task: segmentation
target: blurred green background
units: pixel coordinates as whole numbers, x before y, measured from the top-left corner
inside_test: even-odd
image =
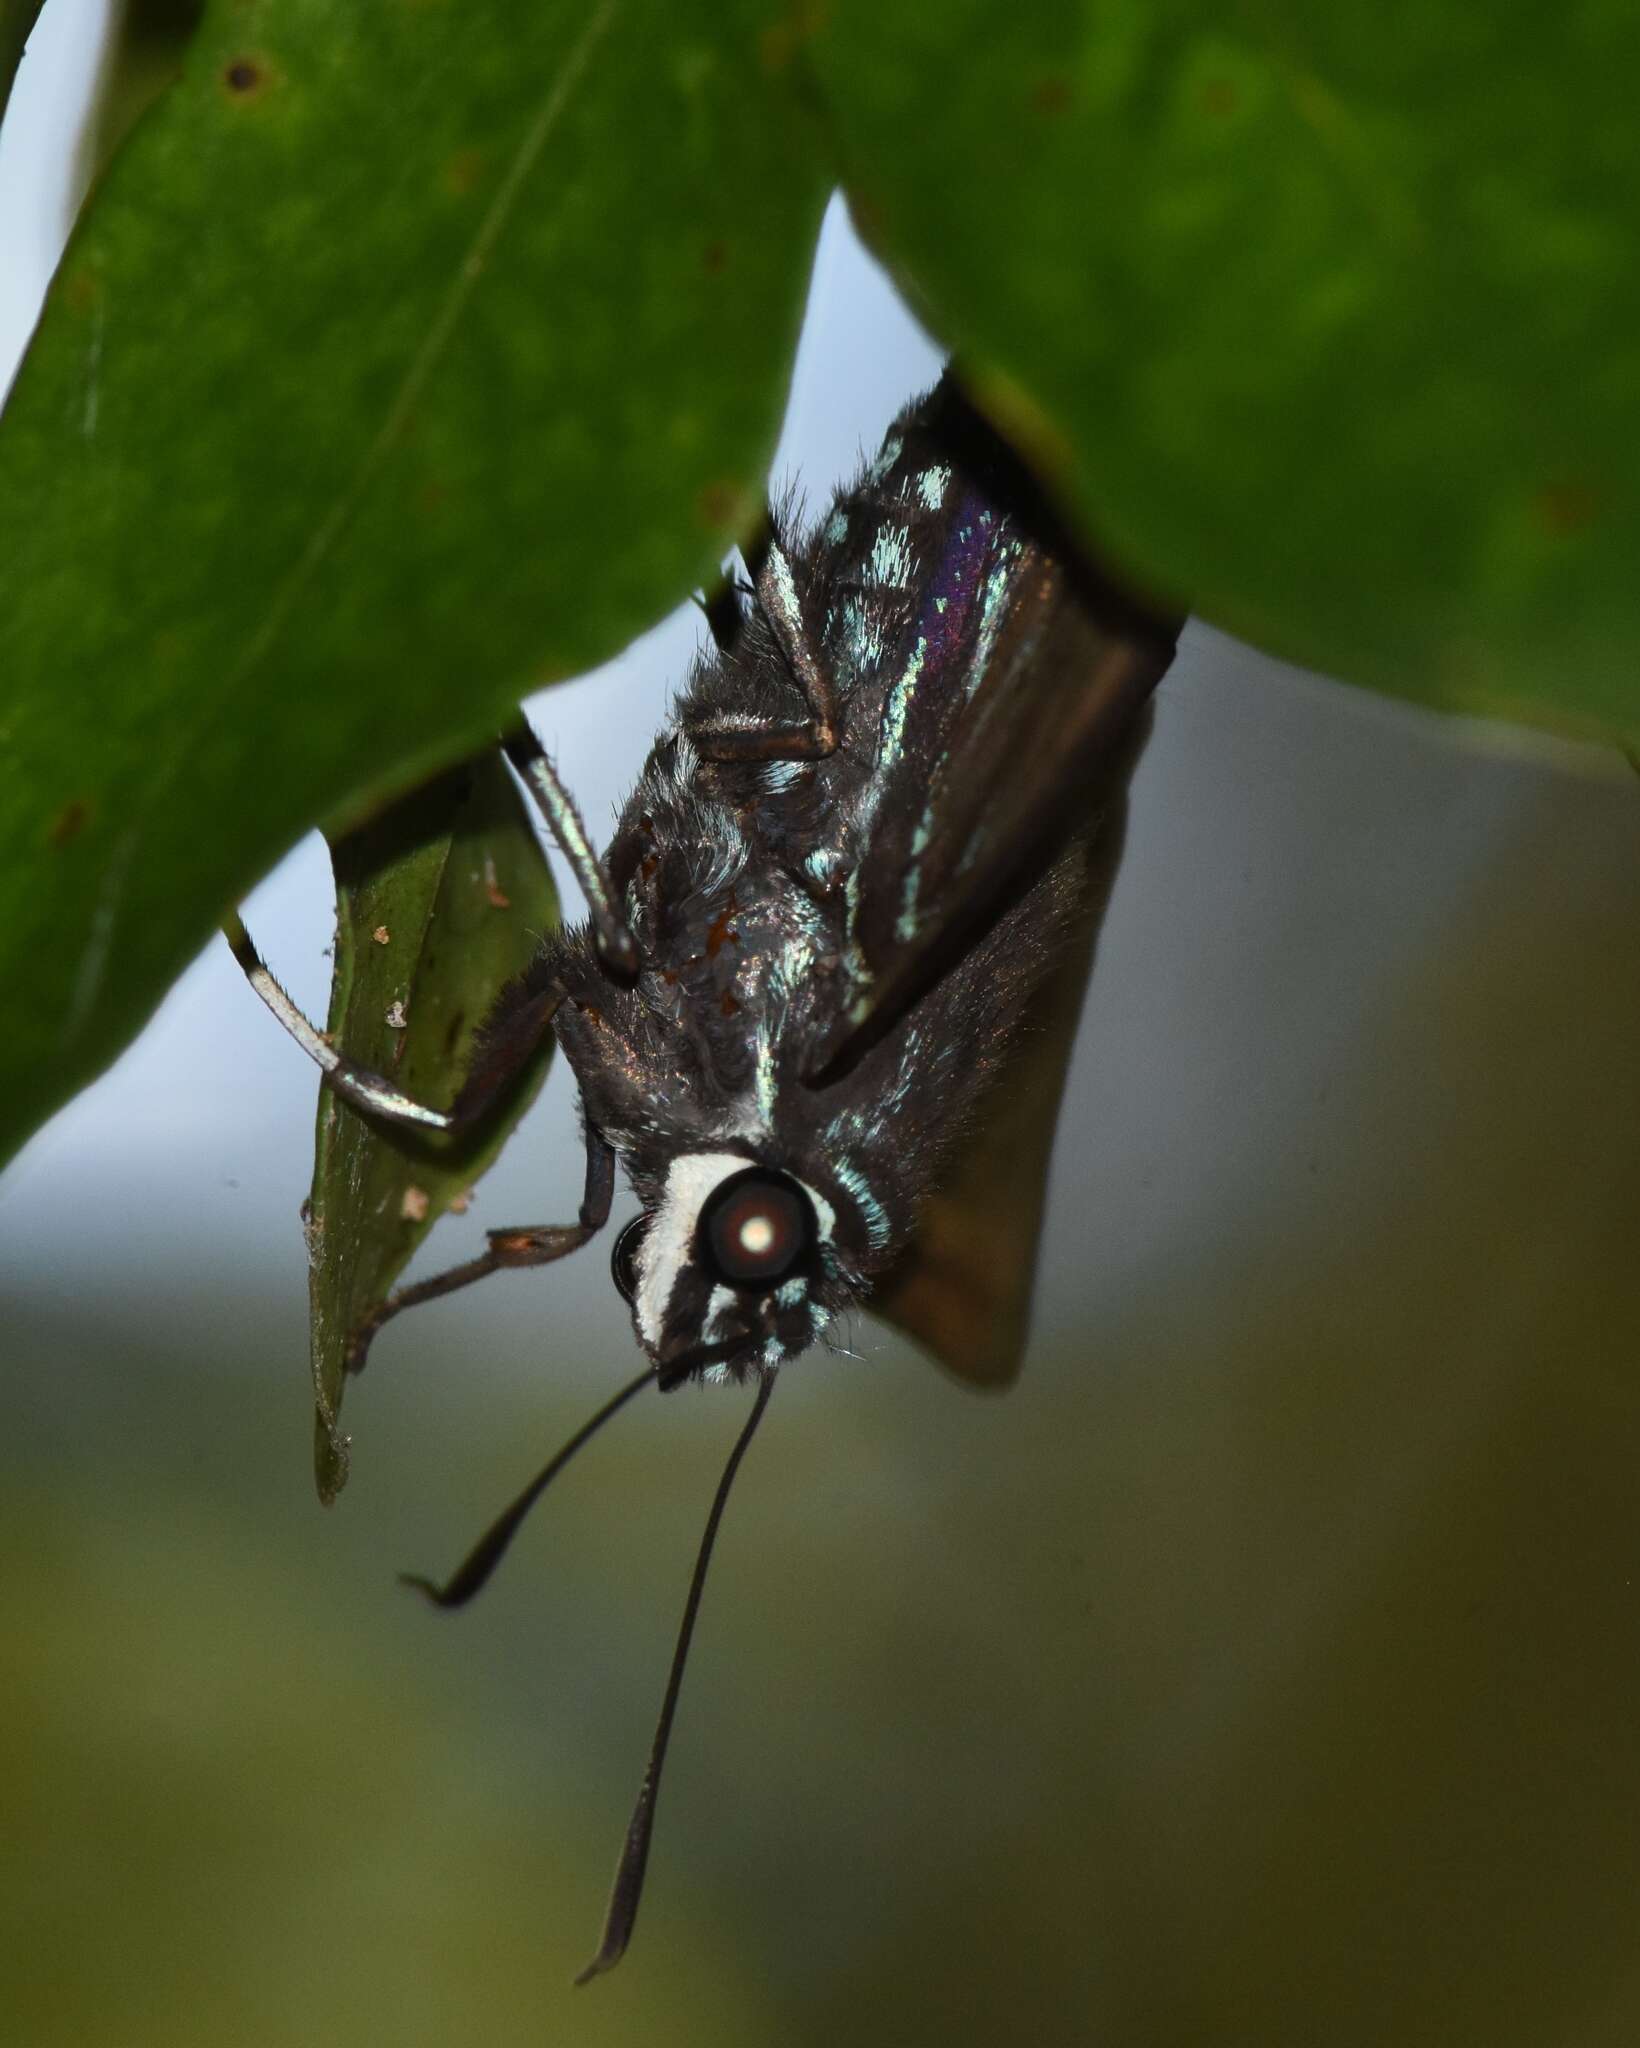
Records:
[[[1035,1350],[1018,1389],[988,1400],[951,1385],[862,1318],[846,1338],[861,1359],[813,1357],[787,1372],[730,1511],[685,1692],[643,1915],[621,1971],[576,1993],[652,1724],[693,1545],[741,1399],[693,1392],[638,1403],[560,1484],[486,1597],[464,1616],[432,1615],[391,1582],[397,1567],[439,1570],[633,1361],[600,1251],[553,1274],[508,1276],[396,1325],[350,1398],[355,1477],[328,1516],[310,1494],[298,1199],[307,1072],[247,998],[231,1026],[184,985],[163,1047],[115,1069],[139,1109],[122,1144],[99,1088],[47,1132],[0,1191],[7,1403],[0,1499],[12,1585],[4,1647],[6,2036],[19,2042],[883,2041],[1604,2043],[1636,2038],[1640,1801],[1635,1233],[1640,1213],[1640,802],[1623,765],[1392,710],[1194,633],[1163,695],[1061,1133]],[[574,1183],[570,1102],[560,1074],[462,1229],[558,1213]],[[208,1101],[212,1053],[251,1071],[240,1114],[190,1120],[190,1059]],[[276,1152],[259,1116],[298,1126]]]

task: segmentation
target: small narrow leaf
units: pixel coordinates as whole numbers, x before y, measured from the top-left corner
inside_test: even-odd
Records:
[[[550,875],[517,789],[493,750],[394,803],[364,826],[333,841],[339,917],[328,1033],[349,1055],[434,1107],[447,1107],[460,1084],[475,1034],[501,989],[524,967],[558,917]],[[481,1126],[461,1136],[409,1132],[361,1115],[325,1088],[319,1099],[314,1180],[308,1211],[312,1372],[316,1406],[316,1479],[322,1500],[331,1501],[347,1479],[348,1453],[339,1418],[351,1344],[438,1218],[469,1191],[495,1158],[544,1080],[552,1049],[550,1034],[506,1098]]]

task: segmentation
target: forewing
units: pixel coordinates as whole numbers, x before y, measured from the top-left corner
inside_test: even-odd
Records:
[[[1026,1343],[1051,1154],[1071,1052],[1125,833],[1127,781],[1149,729],[1148,711],[1131,722],[1121,743],[1111,749],[1089,798],[1090,818],[1074,836],[1067,857],[1078,862],[1085,876],[1083,907],[1074,935],[1027,1007],[1014,1059],[984,1100],[972,1133],[956,1152],[939,1189],[925,1199],[909,1249],[873,1289],[871,1309],[914,1340],[957,1378],[982,1389],[1006,1387],[1018,1375]]]
[[[1179,620],[1136,601],[1077,550],[1021,464],[947,379],[890,437],[891,464],[860,497],[876,523],[857,539],[859,598],[842,577],[833,613],[868,600],[902,559],[915,586],[896,639],[876,737],[876,767],[851,919],[851,989],[843,1016],[810,1058],[811,1079],[833,1082],[894,1025],[1041,872],[1085,818],[1173,651]]]

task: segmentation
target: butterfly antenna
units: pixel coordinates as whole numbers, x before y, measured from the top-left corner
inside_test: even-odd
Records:
[[[775,1373],[764,1371],[753,1408],[726,1462],[699,1546],[660,1713],[644,1776],[624,1841],[598,1952],[574,1982],[579,1986],[616,1966],[628,1946],[640,1903],[652,1832],[658,1789],[687,1658],[715,1540],[735,1474],[768,1405],[775,1381]]]
[[[606,1402],[567,1442],[483,1534],[461,1565],[443,1585],[420,1574],[400,1573],[400,1582],[413,1587],[442,1609],[462,1607],[482,1589],[498,1565],[527,1514],[550,1483],[582,1447],[640,1390],[658,1380],[654,1368],[647,1368]]]

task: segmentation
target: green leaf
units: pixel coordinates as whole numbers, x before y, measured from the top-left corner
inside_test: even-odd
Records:
[[[407,784],[487,739],[529,686],[594,665],[710,573],[726,540],[761,504],[824,187],[757,0],[686,0],[660,11],[625,0],[488,0],[349,11],[324,0],[216,0],[187,54],[182,81],[145,115],[100,182],[60,270],[0,433],[0,1155],[121,1048],[227,906],[311,823]]]
[[[1603,738],[1640,737],[1640,321],[1640,144],[1634,115],[1640,12],[1622,0],[1590,0],[1546,18],[1525,0],[1276,1],[1227,9],[1215,0],[1048,0],[1002,7],[966,0],[933,7],[830,0],[807,47],[861,225],[942,334],[979,372],[979,390],[1050,466],[1087,522],[1151,582],[1236,630],[1336,673],[1439,705],[1524,718]]]
[[[336,1044],[422,1102],[447,1108],[466,1070],[474,1036],[500,991],[523,969],[558,916],[550,875],[520,797],[497,752],[491,751],[395,803],[332,846],[338,893],[337,937],[328,1032]],[[349,1449],[338,1425],[350,1345],[440,1215],[461,1199],[491,1164],[542,1084],[554,1045],[550,1033],[505,1099],[482,1124],[458,1137],[399,1129],[362,1115],[324,1088],[319,1099],[314,1180],[307,1215],[310,1268],[311,1358],[316,1407],[316,1479],[322,1500],[331,1501],[346,1481]]]
[[[13,81],[24,52],[25,47],[44,0],[0,0],[0,115],[4,114]]]

